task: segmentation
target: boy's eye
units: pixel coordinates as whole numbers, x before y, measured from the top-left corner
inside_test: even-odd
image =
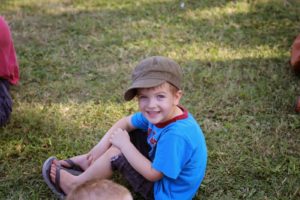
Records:
[[[157,96],[160,100],[161,99],[165,98],[165,95],[159,95]]]
[[[137,97],[140,99],[145,99],[146,97],[147,96],[143,96],[141,95]]]

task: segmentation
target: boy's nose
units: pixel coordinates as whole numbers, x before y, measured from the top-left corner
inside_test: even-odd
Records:
[[[150,98],[148,103],[148,107],[155,107],[156,103],[155,99],[154,98]]]

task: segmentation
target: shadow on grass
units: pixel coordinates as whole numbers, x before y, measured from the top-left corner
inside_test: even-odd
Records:
[[[203,62],[196,60],[185,63],[185,90],[189,92],[183,102],[199,121],[206,135],[209,152],[209,163],[207,175],[199,193],[199,197],[207,196],[211,199],[225,196],[229,198],[231,191],[235,191],[234,197],[244,198],[250,198],[251,194],[258,198],[263,198],[266,194],[271,194],[273,190],[262,183],[267,181],[273,187],[281,188],[281,195],[291,196],[297,182],[294,175],[298,172],[292,167],[296,164],[295,156],[297,156],[298,146],[295,133],[299,131],[300,125],[298,117],[291,114],[291,102],[294,94],[299,88],[295,85],[291,85],[291,80],[296,83],[300,80],[293,75],[284,59],[272,58],[274,59],[251,59],[233,60],[229,62]],[[2,133],[0,140],[5,147],[1,164],[4,172],[10,171],[6,174],[1,174],[1,179],[8,182],[2,187],[9,188],[13,186],[31,184],[33,188],[22,188],[20,192],[26,194],[42,190],[41,194],[34,194],[40,197],[51,195],[50,191],[42,184],[40,173],[40,167],[48,155],[56,155],[63,158],[82,153],[82,149],[88,150],[94,143],[98,133],[92,127],[99,129],[105,124],[104,129],[108,129],[107,118],[115,108],[101,116],[90,113],[96,104],[86,107],[84,102],[79,103],[68,112],[64,113],[65,107],[56,108],[54,103],[44,107],[38,105],[30,108],[31,104],[17,106],[20,110],[16,110],[11,123]],[[84,115],[85,111],[89,113],[87,118],[74,119],[75,115]],[[95,121],[84,126],[79,122],[89,122],[93,117]],[[287,185],[282,186],[281,181],[286,177]],[[103,109],[108,105],[98,105]],[[210,101],[205,100],[210,95]],[[97,113],[103,113],[102,109]],[[242,61],[243,67],[239,66]]]
[[[111,119],[105,116],[112,112],[108,105],[102,107],[99,112],[97,105],[64,105],[53,105],[45,106],[37,104],[24,104],[16,107],[13,114],[11,121],[6,127],[0,129],[1,132],[0,137],[0,189],[0,199],[44,199],[55,198],[42,180],[41,169],[43,162],[50,156],[55,156],[60,159],[64,159],[79,154],[85,153],[98,142]],[[91,118],[83,116],[81,112],[88,113]],[[104,118],[102,119],[96,119],[100,112]],[[100,124],[96,125],[97,120]],[[94,106],[92,111],[91,106]]]

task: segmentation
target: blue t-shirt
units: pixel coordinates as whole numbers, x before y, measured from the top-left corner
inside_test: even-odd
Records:
[[[151,148],[149,156],[152,161],[152,167],[164,175],[162,179],[154,183],[154,196],[156,200],[174,199],[183,200],[193,199],[204,177],[207,160],[207,150],[204,136],[200,127],[192,115],[185,110],[183,114],[163,124],[159,124],[153,125],[139,112],[133,115],[132,120],[133,127],[147,131],[148,131],[148,136],[147,141]]]

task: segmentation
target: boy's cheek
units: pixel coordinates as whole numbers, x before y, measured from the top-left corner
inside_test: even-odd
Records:
[[[141,100],[138,102],[139,108],[145,107],[144,106],[146,105],[146,101],[145,100]]]

